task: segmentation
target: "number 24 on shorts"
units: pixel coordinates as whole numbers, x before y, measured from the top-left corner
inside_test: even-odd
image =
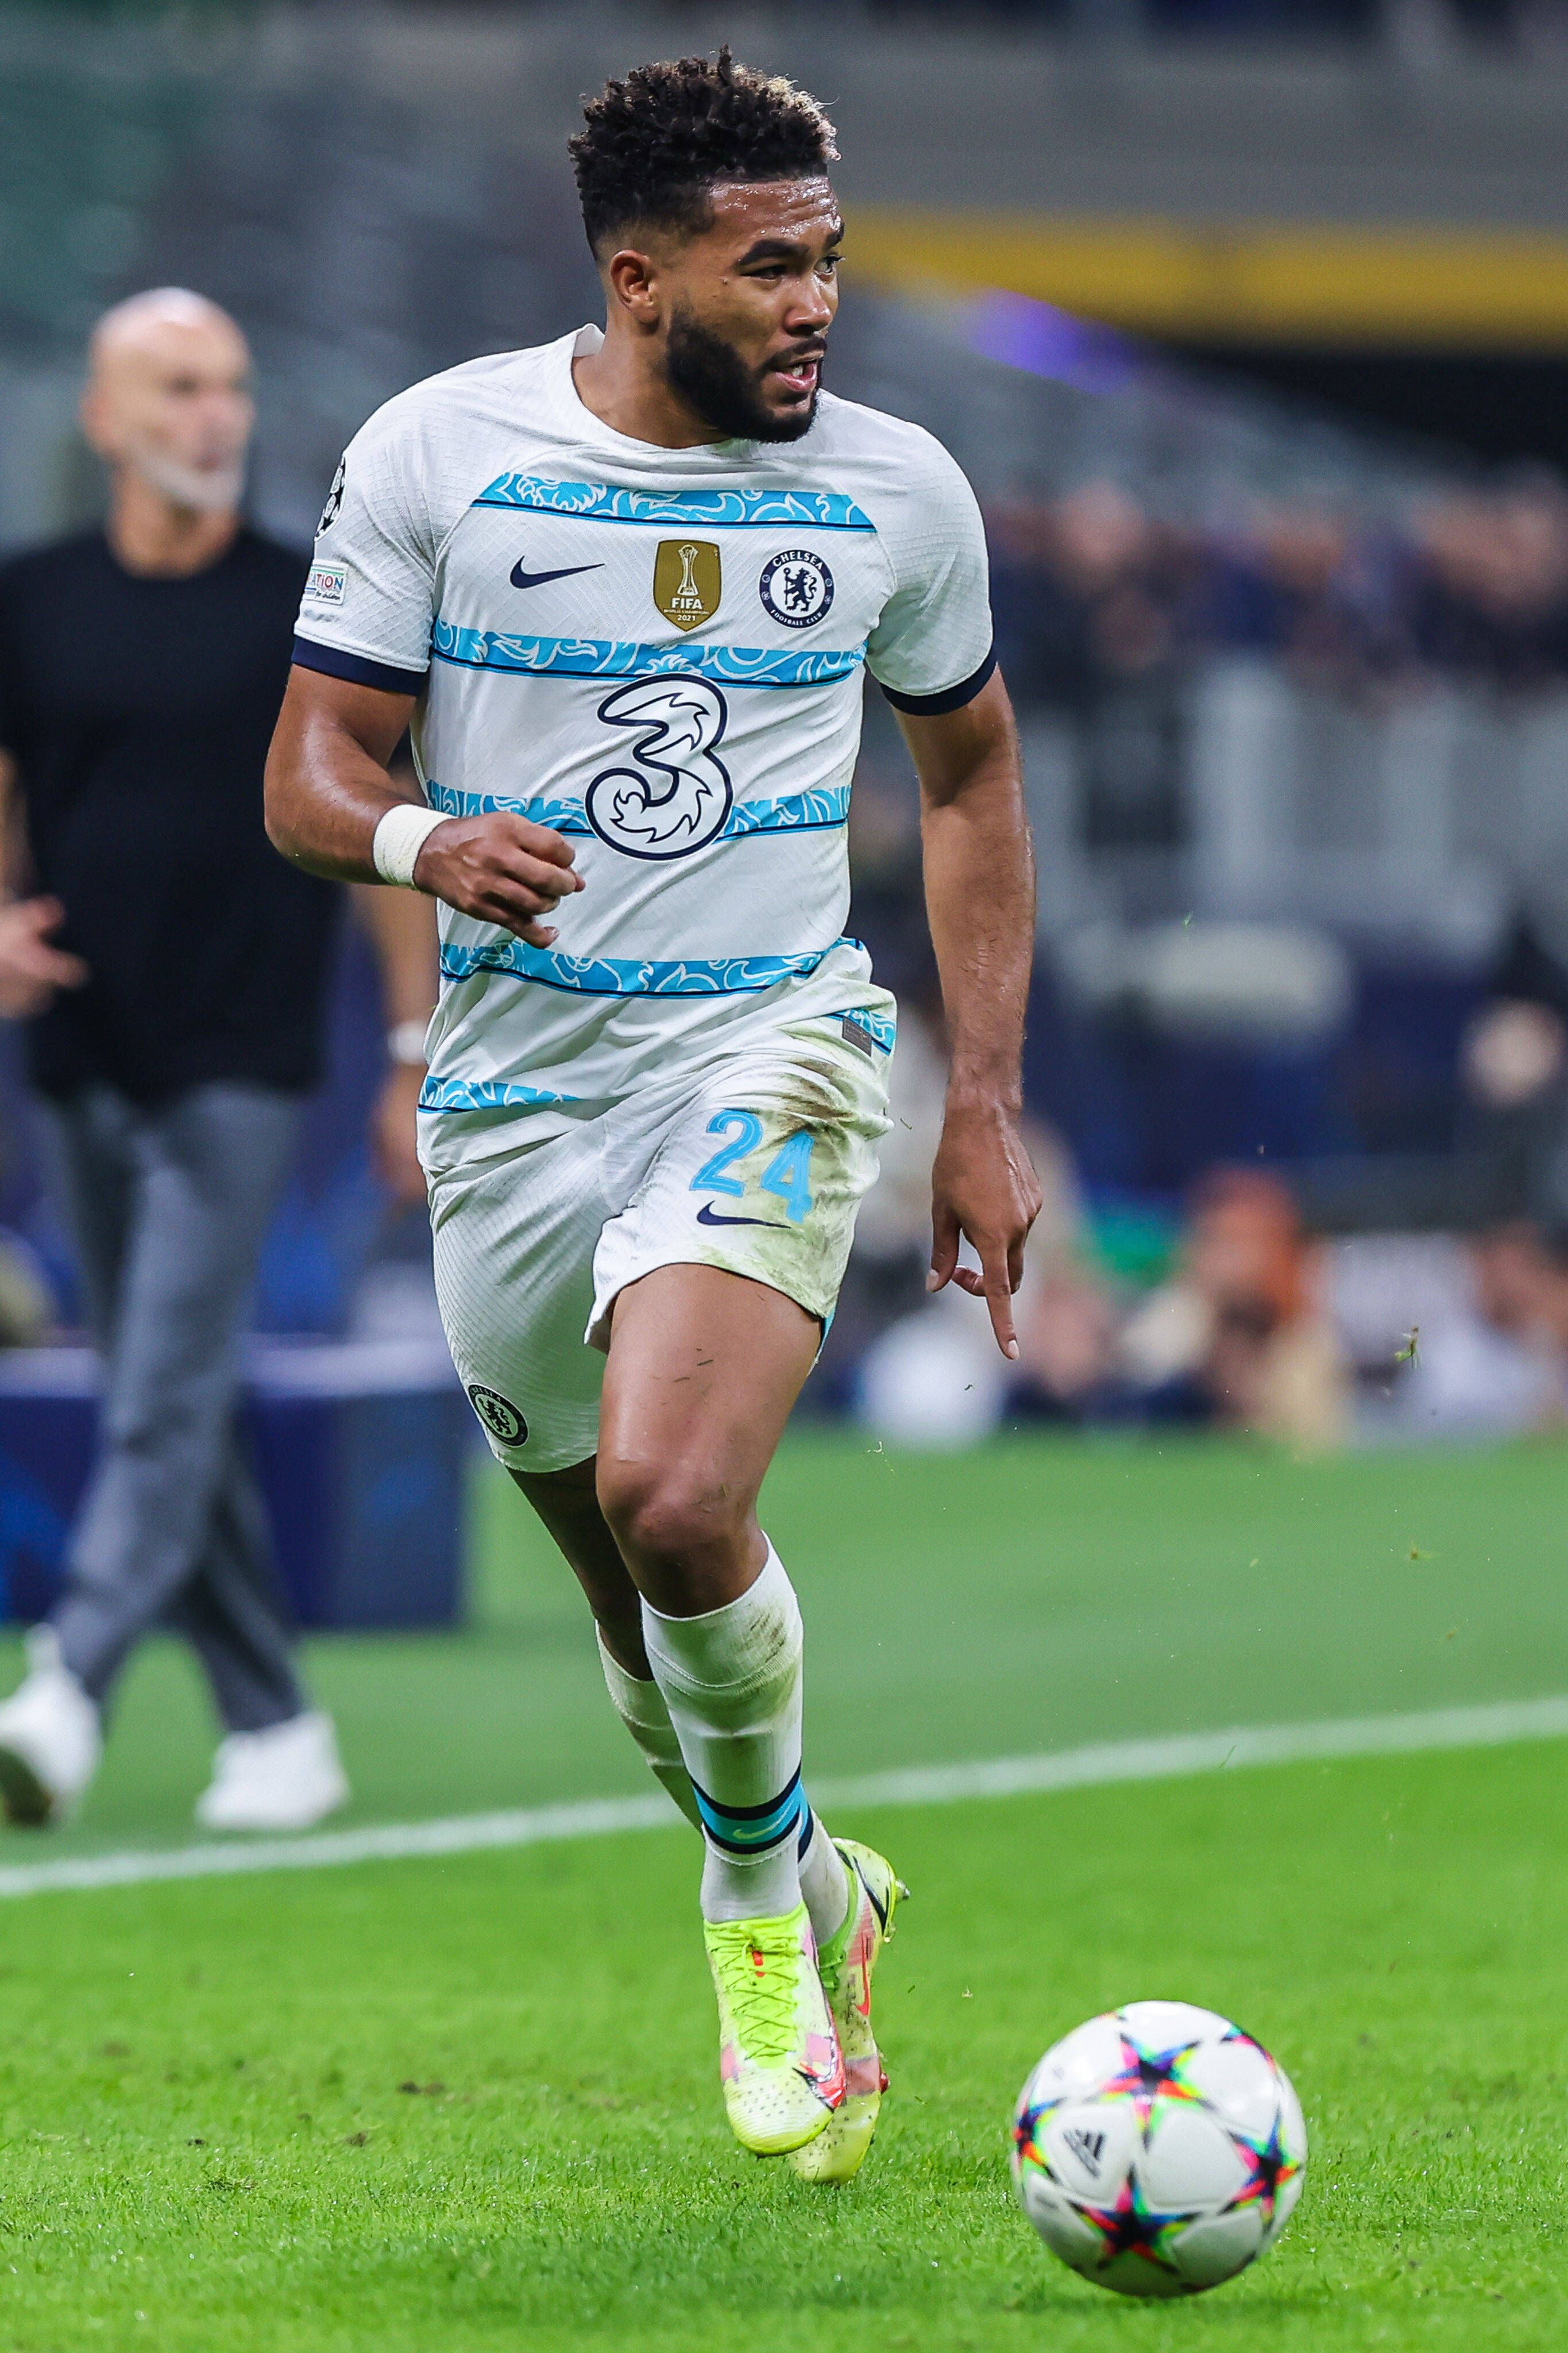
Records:
[[[763,1124],[754,1113],[738,1109],[725,1109],[709,1122],[709,1134],[731,1135],[731,1140],[704,1163],[692,1180],[690,1190],[720,1193],[734,1198],[743,1198],[747,1186],[725,1171],[758,1149],[763,1140]],[[758,1178],[760,1189],[781,1199],[792,1222],[803,1222],[812,1208],[810,1166],[815,1138],[804,1129],[788,1138]]]

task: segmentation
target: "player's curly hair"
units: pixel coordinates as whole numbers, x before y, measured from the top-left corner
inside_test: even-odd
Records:
[[[709,195],[717,184],[808,177],[821,174],[837,155],[833,125],[815,98],[781,76],[769,76],[734,62],[727,44],[714,59],[694,56],[637,68],[584,103],[585,128],[568,141],[590,247],[602,258],[634,224],[699,233],[711,219]]]

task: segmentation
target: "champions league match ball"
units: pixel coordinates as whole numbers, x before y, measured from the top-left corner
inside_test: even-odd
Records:
[[[1123,2295],[1164,2298],[1195,2294],[1238,2274],[1279,2238],[1300,2193],[1308,2158],[1301,2106],[1288,2078],[1264,2049],[1225,2018],[1194,2005],[1152,2000],[1091,2019],[1048,2049],[1023,2087],[1014,2122],[1013,2178],[1024,2211],[1048,2249],[1085,2278]]]

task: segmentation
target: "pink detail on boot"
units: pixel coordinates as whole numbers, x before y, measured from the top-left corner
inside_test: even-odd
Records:
[[[843,2057],[836,2038],[812,2034],[806,2040],[804,2065],[801,2071],[830,2109],[837,2109],[846,2095],[846,2074]]]
[[[868,2058],[859,2058],[847,2062],[846,2070],[847,2095],[863,2095],[879,2094],[886,2088],[886,2080],[882,2073],[879,2056],[874,2054]]]

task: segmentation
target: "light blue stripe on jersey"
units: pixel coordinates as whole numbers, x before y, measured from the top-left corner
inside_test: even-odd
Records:
[[[733,807],[724,829],[725,838],[758,831],[795,830],[842,826],[847,821],[851,787],[847,784],[833,787],[821,787],[770,800],[739,802]]]
[[[428,1075],[421,1087],[417,1107],[421,1111],[475,1111],[516,1106],[555,1106],[576,1103],[580,1098],[541,1090],[521,1082],[477,1082],[436,1079]]]
[[[569,992],[614,997],[658,996],[684,997],[756,992],[814,972],[834,947],[859,944],[841,939],[822,950],[803,955],[670,961],[611,958],[574,958],[510,938],[477,947],[445,946],[440,959],[443,977],[460,982],[484,972],[499,973]]]
[[[473,501],[476,505],[531,510],[589,520],[637,524],[752,528],[784,526],[873,533],[876,528],[868,515],[847,495],[829,491],[795,491],[755,489],[693,489],[661,494],[595,483],[555,481],[519,472],[500,476]]]
[[[817,650],[769,649],[521,636],[461,628],[437,617],[432,635],[432,656],[454,665],[539,676],[626,678],[695,674],[731,687],[787,688],[837,682],[853,674],[864,660],[866,647]]]
[[[847,785],[816,789],[777,798],[735,804],[720,839],[763,831],[786,831],[841,826],[847,821],[850,788]],[[459,791],[430,780],[425,788],[431,807],[451,816],[472,817],[498,812],[511,813],[565,835],[591,836],[582,802],[574,798],[528,799]]]
[[[590,835],[582,800],[574,797],[526,798],[461,791],[427,779],[425,791],[429,805],[448,816],[468,818],[497,813],[517,814],[529,821],[563,834]]]

